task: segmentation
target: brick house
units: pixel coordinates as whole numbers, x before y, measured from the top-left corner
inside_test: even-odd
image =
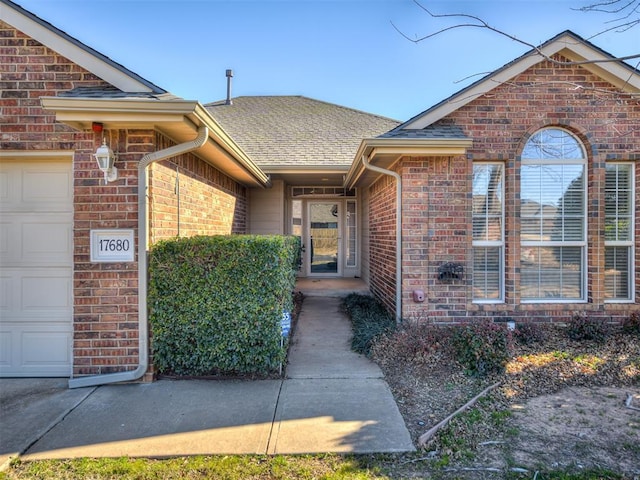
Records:
[[[301,277],[360,277],[397,317],[460,323],[481,317],[563,321],[577,309],[605,318],[619,319],[638,307],[639,186],[635,166],[640,156],[640,72],[620,62],[566,64],[565,60],[609,60],[611,56],[568,31],[540,47],[551,61],[532,51],[405,123],[303,97],[241,97],[205,105],[178,98],[78,41],[9,0],[0,0],[0,190],[2,295],[0,341],[0,376],[71,376],[71,387],[151,377],[146,312],[146,251],[160,239],[199,234],[262,233],[300,235],[306,245]],[[93,156],[103,143],[117,153],[118,178],[106,184]],[[101,251],[101,244],[127,246],[123,252]]]
[[[640,72],[571,32],[564,32],[380,137],[363,140],[344,185],[360,190],[369,223],[364,227],[369,261],[368,277],[371,291],[400,317],[445,322],[464,322],[483,317],[546,322],[567,320],[576,310],[608,320],[619,320],[638,308],[640,292],[640,182],[636,166],[640,158]]]

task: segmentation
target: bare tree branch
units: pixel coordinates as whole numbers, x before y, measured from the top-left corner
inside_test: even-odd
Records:
[[[601,31],[587,38],[588,41],[596,37],[604,34],[609,32],[617,30],[618,33],[622,33],[634,27],[640,23],[640,19],[629,22],[623,24],[619,24],[609,28]]]
[[[619,8],[610,9],[602,8],[600,7],[606,7],[622,3],[621,0],[609,0],[611,1],[599,2],[576,9],[572,9],[584,12],[589,12],[596,11],[594,12],[613,13],[619,13],[631,7],[630,12],[623,18],[628,18],[638,8],[637,1],[639,0],[630,0],[625,4]]]
[[[401,30],[392,21],[391,24],[398,33],[411,42],[418,43],[455,29],[466,28],[479,28],[488,30],[528,47],[545,59],[557,65],[581,65],[599,63],[605,63],[625,61],[640,58],[640,53],[613,58],[578,61],[564,61],[555,59],[547,55],[537,46],[500,29],[492,26],[478,16],[463,13],[447,14],[438,14],[434,13],[417,0],[413,0],[415,4],[433,18],[447,18],[460,19],[461,23],[446,27],[436,31],[420,37],[412,38]],[[640,24],[640,18],[618,24],[594,35],[590,39],[613,30],[623,32]],[[610,13],[616,13],[632,7],[626,16],[616,21],[622,20],[629,17],[640,8],[640,0],[628,0],[627,4],[613,11],[601,10]],[[583,7],[579,10],[586,11],[600,11],[598,7],[617,4],[622,0],[610,0]]]

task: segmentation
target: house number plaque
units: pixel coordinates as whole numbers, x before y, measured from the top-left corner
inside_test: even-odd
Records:
[[[91,230],[90,244],[91,256],[91,262],[130,262],[134,261],[134,231],[129,229],[105,229],[103,230]]]

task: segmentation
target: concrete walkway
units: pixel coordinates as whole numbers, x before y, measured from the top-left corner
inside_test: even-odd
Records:
[[[148,384],[114,385],[68,390],[63,379],[0,379],[0,465],[20,453],[24,459],[127,456],[156,457],[203,454],[279,454],[341,452],[362,453],[412,451],[414,447],[391,393],[378,367],[367,359],[349,350],[350,322],[339,309],[340,298],[306,297],[290,351],[285,380],[254,381],[163,380]]]

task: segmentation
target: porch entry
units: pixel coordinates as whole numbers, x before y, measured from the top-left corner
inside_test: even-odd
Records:
[[[292,233],[301,237],[304,249],[303,256],[303,263],[300,276],[319,277],[351,277],[358,276],[356,255],[357,255],[356,205],[355,200],[335,199],[311,199],[292,199]]]

